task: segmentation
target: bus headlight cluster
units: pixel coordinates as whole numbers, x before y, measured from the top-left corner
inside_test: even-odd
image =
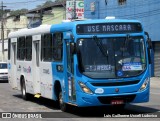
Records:
[[[83,91],[84,92],[88,94],[93,94],[93,93],[84,83],[80,82],[79,83],[79,84],[81,88]]]
[[[145,90],[150,80],[149,77],[148,78],[147,77],[139,90],[140,91],[141,91]]]

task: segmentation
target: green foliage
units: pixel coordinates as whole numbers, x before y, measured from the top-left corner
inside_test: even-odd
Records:
[[[55,2],[62,2],[67,0],[55,0],[54,2],[50,0],[48,0],[42,5],[38,5],[37,8],[39,8],[49,6]]]
[[[65,1],[67,0],[55,0],[55,2],[58,2]]]
[[[45,6],[43,7],[48,6],[54,3],[55,2],[50,1],[46,1],[42,6]]]
[[[53,3],[55,3],[50,0],[49,0],[47,1],[42,5],[38,5],[37,8],[44,7],[51,5]]]
[[[26,13],[28,10],[29,9],[19,9],[21,10],[17,10],[11,11],[10,15],[17,15]]]

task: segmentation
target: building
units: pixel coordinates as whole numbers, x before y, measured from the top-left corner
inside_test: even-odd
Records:
[[[19,29],[28,27],[27,26],[28,20],[26,16],[25,15],[25,14],[18,15],[14,16],[10,16],[9,14],[4,18],[3,22],[3,26],[4,30],[3,29],[4,35],[4,59],[3,61],[7,61],[8,49],[8,34],[12,31],[17,31]],[[0,61],[2,61],[2,41],[0,39]],[[2,30],[0,27],[0,33],[3,33],[2,32]],[[3,35],[1,34],[0,35],[0,38],[3,38],[1,36]],[[1,21],[0,23],[1,25]]]
[[[34,27],[39,26],[41,24],[57,24],[62,22],[62,19],[63,21],[66,17],[66,2],[64,1],[60,2],[54,2],[54,3],[47,6],[36,8],[32,10],[28,11],[28,13],[26,14],[29,18],[30,16],[29,25],[29,26]]]
[[[160,76],[160,36],[159,32],[160,24],[160,7],[159,9],[160,4],[160,0],[84,0],[84,12],[85,10],[84,16],[85,18],[94,19],[103,19],[107,16],[114,16],[119,19],[136,19],[141,21],[144,26],[145,32],[146,30],[149,34],[153,44],[153,49],[154,53],[152,57],[153,62],[152,67],[152,76]]]
[[[66,9],[65,8],[65,2],[56,2],[52,4],[51,5],[39,8],[34,9],[29,11],[26,13],[21,14],[17,15],[11,15],[7,13],[4,17],[3,21],[4,35],[4,61],[7,61],[8,55],[8,34],[13,31],[17,31],[17,30],[25,28],[36,27],[42,24],[54,24],[61,23],[65,18]],[[0,35],[0,61],[2,61],[2,45],[1,34]],[[2,34],[2,30],[0,26],[0,34],[1,32]],[[0,23],[1,25],[1,20]]]

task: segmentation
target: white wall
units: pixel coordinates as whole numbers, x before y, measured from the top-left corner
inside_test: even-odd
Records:
[[[2,41],[0,39],[0,61],[2,61]],[[4,40],[4,50],[8,50],[8,40]],[[8,57],[8,51],[4,51],[4,61],[7,61]]]

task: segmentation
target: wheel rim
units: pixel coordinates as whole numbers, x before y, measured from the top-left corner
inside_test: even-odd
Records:
[[[63,101],[62,91],[61,93],[60,91],[59,96],[59,104],[60,108],[62,111],[66,111],[67,109],[66,110],[66,105]]]
[[[24,82],[23,84],[22,91],[22,95],[25,96],[26,94],[26,92]]]

